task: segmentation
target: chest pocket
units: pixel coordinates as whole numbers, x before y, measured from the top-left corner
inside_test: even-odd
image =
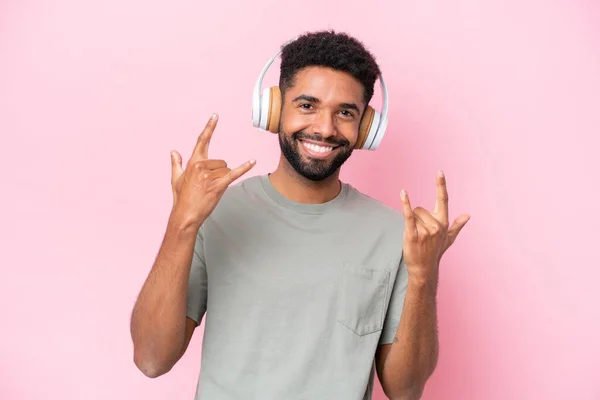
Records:
[[[390,270],[375,269],[362,265],[345,264],[343,267],[338,296],[337,321],[350,329],[356,334],[361,336],[381,331],[383,327],[390,276]]]

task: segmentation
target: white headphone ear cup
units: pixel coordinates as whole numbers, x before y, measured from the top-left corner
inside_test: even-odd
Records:
[[[372,143],[369,148],[369,150],[376,150],[384,136],[387,126],[387,118],[382,118],[381,117],[378,128],[373,139]]]
[[[378,133],[378,131],[381,119],[381,113],[375,110],[374,113],[372,122],[364,144],[361,148],[367,150],[373,150],[372,145],[374,142]]]
[[[261,98],[255,95],[256,96],[253,96],[252,107],[252,123],[254,127],[259,127],[260,121],[261,107],[260,109],[261,103]]]
[[[269,116],[270,108],[271,97],[270,88],[265,88],[262,93],[260,109],[260,121],[259,128],[263,130],[267,130],[267,124],[269,120]]]

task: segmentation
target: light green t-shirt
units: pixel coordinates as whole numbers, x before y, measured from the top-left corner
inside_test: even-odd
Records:
[[[377,345],[392,342],[400,320],[408,279],[402,256],[404,221],[402,213],[365,195],[345,182],[336,198],[324,204],[303,204],[290,201],[278,192],[267,174],[248,178],[228,188],[212,214],[199,229],[190,275],[187,299],[187,316],[200,323],[206,313],[200,373],[195,400],[371,400],[375,371],[374,359]]]

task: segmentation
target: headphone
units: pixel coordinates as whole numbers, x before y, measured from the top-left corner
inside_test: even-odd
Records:
[[[297,37],[284,44],[281,48],[266,64],[262,70],[254,87],[252,103],[252,114],[253,126],[265,131],[274,133],[278,133],[282,100],[280,88],[276,86],[264,89],[261,96],[262,81],[269,67],[288,44],[296,40]],[[356,149],[375,150],[383,138],[388,122],[387,118],[388,108],[388,97],[387,88],[382,76],[380,73],[379,78],[383,99],[382,113],[378,112],[368,105],[364,112],[360,123],[357,141],[354,148]]]

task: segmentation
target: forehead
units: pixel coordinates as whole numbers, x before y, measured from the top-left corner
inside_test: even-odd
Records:
[[[311,66],[299,70],[294,77],[293,86],[286,90],[290,96],[286,96],[291,100],[301,94],[313,96],[325,103],[329,102],[342,103],[351,103],[362,104],[364,91],[362,83],[357,79],[345,72],[335,70],[327,67]]]

